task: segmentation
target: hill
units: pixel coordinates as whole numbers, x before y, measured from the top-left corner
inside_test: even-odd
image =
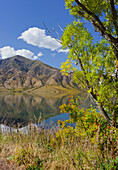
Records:
[[[0,60],[0,89],[26,89],[37,88],[47,86],[61,86],[65,88],[77,88],[76,83],[75,85],[72,79],[72,74],[67,75],[69,76],[62,75],[62,74],[59,69],[49,66],[38,60],[31,60],[21,56],[18,55],[7,59],[4,59]]]

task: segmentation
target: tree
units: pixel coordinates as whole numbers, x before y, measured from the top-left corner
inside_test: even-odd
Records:
[[[100,32],[100,33],[105,39],[109,41],[110,45],[114,48],[114,52],[116,57],[116,78],[118,78],[118,57],[118,1],[116,0],[97,0],[97,2],[93,0],[65,0],[66,6],[66,7],[70,9],[70,13],[76,17],[81,19],[84,18],[89,21],[91,22],[95,29],[95,31]]]
[[[111,0],[107,1],[98,0],[97,3],[93,0],[65,0],[66,7],[70,9],[70,13],[75,16],[75,21],[71,24],[67,26],[65,30],[61,39],[62,41],[63,48],[69,48],[69,54],[68,59],[62,66],[62,72],[66,73],[70,71],[74,71],[74,79],[77,83],[81,83],[81,86],[87,89],[91,97],[96,103],[100,111],[103,115],[107,122],[111,125],[116,126],[116,122],[118,111],[118,52],[118,38],[117,17],[117,13],[116,6],[118,3]],[[96,31],[99,31],[103,37],[100,42],[94,43],[93,38],[89,32],[85,27],[83,22],[80,20],[83,18],[89,20],[93,25]],[[75,67],[72,65],[75,64]]]

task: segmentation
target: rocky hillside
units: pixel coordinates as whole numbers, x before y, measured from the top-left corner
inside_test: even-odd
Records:
[[[17,56],[12,57],[7,59],[1,60],[0,61],[0,88],[13,89],[24,88],[41,87],[47,85],[53,85],[57,86],[61,85],[63,87],[76,87],[72,80],[72,76],[70,73],[68,76],[62,75],[59,69],[55,68],[45,64],[38,60],[34,61],[17,55]]]

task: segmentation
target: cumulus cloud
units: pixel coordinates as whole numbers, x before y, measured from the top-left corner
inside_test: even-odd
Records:
[[[60,49],[59,48],[58,53],[63,52],[64,53],[68,53],[69,51],[69,49],[64,49],[66,50],[62,49]]]
[[[17,50],[16,53],[16,55],[20,55],[30,59],[33,57],[34,53],[30,51],[25,49],[20,49],[22,50]]]
[[[13,47],[7,46],[6,47],[0,48],[0,54],[3,60],[4,59],[14,56],[15,54],[16,56],[16,52]]]
[[[35,58],[35,60],[42,56],[43,54],[44,53],[40,52],[38,54],[33,57],[34,60]]]
[[[38,57],[41,57],[43,54],[44,53],[40,52],[38,53]]]
[[[35,55],[33,58],[35,60],[37,60],[39,57]]]
[[[29,50],[23,49],[16,50],[12,47],[8,46],[4,46],[6,47],[0,48],[0,55],[2,59],[4,59],[15,56],[16,55],[20,55],[27,58],[32,59],[37,59],[38,57],[43,55],[40,51],[37,56],[35,55],[34,54],[34,53]]]
[[[34,28],[29,28],[29,29],[22,33],[20,37],[18,37],[18,39],[22,39],[28,43],[29,44],[43,48],[50,49],[52,51],[59,49],[62,45],[53,38],[51,36],[47,36],[45,32],[45,30],[37,28],[38,27],[32,27]]]

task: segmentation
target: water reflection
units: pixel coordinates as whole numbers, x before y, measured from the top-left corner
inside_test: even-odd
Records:
[[[11,93],[13,94],[8,94],[0,95],[0,120],[2,124],[3,122],[7,125],[11,125],[11,126],[18,123],[21,125],[19,126],[24,126],[28,124],[28,122],[32,121],[33,122],[38,123],[38,120],[42,121],[49,118],[57,115],[60,114],[59,106],[64,103],[67,103],[70,95],[63,96],[59,97],[61,96],[41,97],[43,96],[25,94],[21,94]],[[82,93],[78,95],[81,96],[83,96],[83,100],[81,99],[83,104],[81,106],[85,108],[90,106],[91,102],[90,98],[85,94]]]

